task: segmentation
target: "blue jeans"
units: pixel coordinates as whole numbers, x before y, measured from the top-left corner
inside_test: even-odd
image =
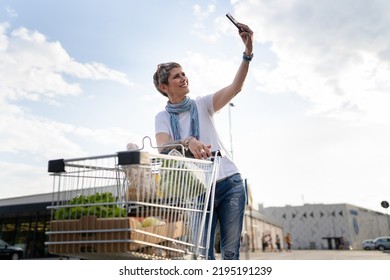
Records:
[[[244,184],[240,174],[235,174],[217,183],[215,192],[214,209],[211,231],[211,236],[208,259],[215,260],[214,249],[214,238],[218,220],[220,225],[221,249],[221,258],[224,260],[238,260],[240,256],[240,243],[243,220],[245,209],[246,197]]]

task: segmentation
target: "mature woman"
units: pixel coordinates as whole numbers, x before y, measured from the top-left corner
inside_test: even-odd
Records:
[[[189,81],[182,68],[179,64],[174,62],[160,64],[153,76],[155,88],[168,99],[165,110],[158,113],[155,118],[155,129],[157,146],[161,147],[175,143],[183,145],[196,159],[207,158],[211,155],[211,151],[221,150],[225,155],[221,160],[219,174],[216,187],[211,237],[214,237],[216,225],[219,220],[220,227],[221,247],[221,258],[228,260],[239,259],[240,247],[240,241],[245,205],[245,191],[243,181],[239,172],[221,141],[214,124],[213,115],[230,102],[235,95],[241,91],[248,72],[250,62],[253,56],[253,32],[247,25],[239,23],[239,34],[245,46],[241,64],[231,84],[210,95],[199,97],[195,100],[188,97],[189,89]],[[214,238],[211,239],[208,259],[215,259],[214,252]]]

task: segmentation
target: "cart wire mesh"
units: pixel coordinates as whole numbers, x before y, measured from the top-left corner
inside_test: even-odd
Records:
[[[207,259],[207,253],[210,240],[211,218],[213,207],[215,183],[219,161],[218,156],[207,160],[198,160],[175,155],[152,154],[141,150],[117,152],[117,154],[70,159],[49,160],[48,170],[53,179],[50,229],[47,233],[49,252],[57,255],[88,259]]]

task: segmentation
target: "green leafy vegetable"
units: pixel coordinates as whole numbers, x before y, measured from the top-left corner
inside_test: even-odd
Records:
[[[117,217],[126,217],[127,215],[126,209],[117,205],[115,197],[109,192],[104,193],[97,193],[88,196],[84,195],[79,195],[71,199],[65,206],[60,208],[55,211],[54,217],[56,220],[69,219],[78,219],[82,216],[90,215],[94,215],[98,217],[106,218]],[[92,204],[98,204],[96,205],[90,205]]]

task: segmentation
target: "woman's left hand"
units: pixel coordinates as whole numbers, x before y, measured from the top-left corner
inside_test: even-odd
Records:
[[[251,55],[253,51],[253,40],[254,34],[252,30],[247,25],[240,23],[238,23],[239,27],[240,27],[239,34],[242,40],[246,47],[245,52],[247,55]]]

